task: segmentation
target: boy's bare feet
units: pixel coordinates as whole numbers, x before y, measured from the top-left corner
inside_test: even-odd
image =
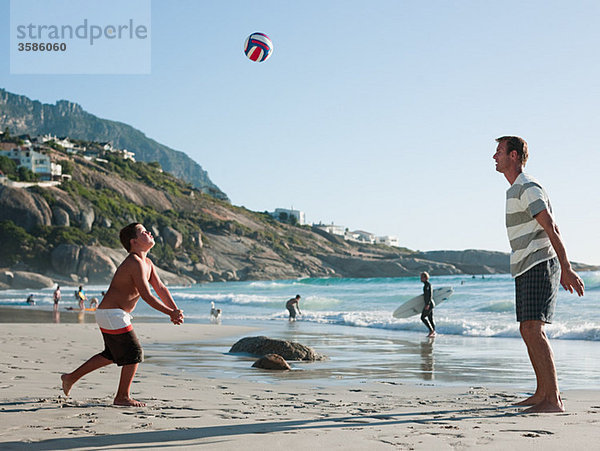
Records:
[[[128,397],[124,398],[115,398],[113,404],[116,405],[121,406],[142,407],[146,406],[146,403],[138,401]]]
[[[65,395],[65,396],[69,396],[70,390],[73,384],[73,383],[70,379],[68,374],[63,374],[61,375],[62,387],[63,391]]]

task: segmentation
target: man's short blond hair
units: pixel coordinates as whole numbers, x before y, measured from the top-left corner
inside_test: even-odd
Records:
[[[428,281],[430,277],[429,273],[424,271],[424,272],[421,273],[421,276],[424,276]]]

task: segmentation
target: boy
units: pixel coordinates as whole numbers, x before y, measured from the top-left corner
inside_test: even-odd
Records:
[[[151,260],[146,255],[155,244],[152,235],[140,223],[132,223],[120,230],[120,241],[129,254],[117,269],[108,290],[96,311],[96,320],[102,333],[105,345],[104,351],[95,355],[74,371],[61,376],[63,392],[68,396],[74,383],[86,374],[112,363],[122,367],[120,380],[114,401],[114,405],[142,407],[146,404],[130,398],[131,385],[139,364],[143,359],[142,349],[131,324],[131,315],[140,297],[152,307],[170,316],[170,320],[176,325],[183,324],[183,312],[178,309],[169,291],[161,281]],[[150,291],[150,284],[161,299],[156,298]]]

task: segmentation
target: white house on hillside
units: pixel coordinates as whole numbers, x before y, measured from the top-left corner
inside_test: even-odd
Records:
[[[375,243],[375,235],[372,233],[360,230],[355,231],[346,233],[347,240],[352,241],[363,243],[371,244]]]
[[[70,141],[68,137],[62,137],[54,140],[55,142],[61,146],[69,153],[73,153],[76,151],[75,146],[75,144]]]
[[[16,146],[9,150],[5,150],[0,146],[0,156],[5,156],[14,161],[19,166],[24,166],[39,176],[41,180],[52,180],[61,177],[62,173],[62,166],[52,162],[49,156],[33,150],[31,148]]]
[[[393,236],[378,236],[380,237],[376,237],[376,241],[374,241],[378,244],[384,244],[388,246],[399,247],[400,247],[399,240],[397,237]]]
[[[345,237],[345,228],[344,226],[332,224],[328,225],[320,223],[318,224],[313,224],[313,227],[330,234],[338,236]]]
[[[286,218],[295,217],[296,221],[298,225],[302,225],[306,224],[305,213],[302,211],[290,209],[276,208],[274,212],[270,213],[271,216],[278,220],[282,220],[282,218]]]
[[[85,147],[81,147],[72,142],[69,137],[57,137],[54,135],[48,134],[40,135],[34,138],[35,142],[42,144],[52,141],[61,146],[66,152],[71,154],[81,152],[85,152],[86,148]]]

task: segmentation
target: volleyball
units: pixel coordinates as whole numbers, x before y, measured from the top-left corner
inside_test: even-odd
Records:
[[[262,62],[267,60],[271,56],[273,49],[273,44],[268,36],[259,32],[255,32],[248,37],[245,42],[244,51],[247,57],[251,60],[257,62]]]

